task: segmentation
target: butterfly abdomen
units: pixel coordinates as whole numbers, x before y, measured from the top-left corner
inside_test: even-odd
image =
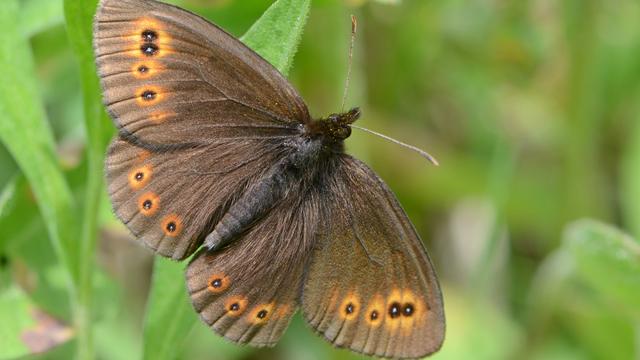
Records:
[[[301,137],[287,145],[291,150],[286,156],[277,163],[259,180],[252,185],[248,189],[229,209],[207,237],[204,244],[211,250],[220,249],[237,238],[256,222],[263,217],[286,196],[293,189],[297,189],[312,180],[316,173],[312,168],[317,168],[317,163],[322,146],[321,141]],[[311,169],[311,171],[302,171]]]

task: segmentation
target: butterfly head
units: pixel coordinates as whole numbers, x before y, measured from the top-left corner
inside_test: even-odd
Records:
[[[359,108],[354,108],[346,112],[330,115],[326,118],[316,122],[315,126],[312,130],[312,134],[316,135],[320,135],[324,137],[325,141],[336,143],[343,141],[351,135],[351,124],[357,120],[360,117],[361,113]]]

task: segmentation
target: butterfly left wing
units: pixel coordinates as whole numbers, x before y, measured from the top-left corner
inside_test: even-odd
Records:
[[[299,305],[299,297],[305,263],[310,252],[315,231],[319,199],[296,196],[297,191],[291,191],[289,195],[267,215],[227,247],[214,251],[201,250],[193,259],[186,271],[187,285],[193,305],[202,320],[213,330],[230,341],[255,346],[274,346],[283,333]]]
[[[302,308],[305,319],[312,327],[334,345],[369,355],[393,358],[416,358],[425,356],[439,350],[444,338],[445,323],[441,293],[432,264],[414,228],[392,193],[377,175],[362,163],[347,155],[340,155],[335,171],[324,178],[327,191],[324,201],[327,205],[320,217],[327,220],[322,228],[306,274],[302,297]]]

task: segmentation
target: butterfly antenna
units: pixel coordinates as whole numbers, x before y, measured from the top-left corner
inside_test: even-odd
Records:
[[[416,152],[433,164],[437,166],[439,165],[439,162],[431,155],[423,150],[411,145],[407,144],[377,132],[361,127],[352,124],[351,127],[376,135],[382,138],[404,147]]]
[[[342,101],[341,112],[344,112],[345,104],[349,86],[350,81],[352,64],[353,52],[354,45],[357,28],[357,21],[355,16],[351,14],[351,40],[349,49],[348,64],[348,69],[346,78],[345,83],[344,92]]]

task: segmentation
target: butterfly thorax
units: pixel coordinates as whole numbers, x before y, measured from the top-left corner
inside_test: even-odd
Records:
[[[285,197],[289,190],[299,184],[303,189],[305,184],[312,184],[321,166],[319,164],[325,159],[331,158],[331,154],[343,151],[343,141],[351,135],[350,125],[360,117],[360,111],[357,107],[344,113],[331,115],[324,119],[317,120],[306,127],[304,135],[290,139],[284,145],[290,149],[287,155],[271,167],[269,171],[251,185],[245,192],[231,207],[205,240],[205,245],[212,250],[223,247],[245,231],[259,219],[266,215],[273,207]]]

